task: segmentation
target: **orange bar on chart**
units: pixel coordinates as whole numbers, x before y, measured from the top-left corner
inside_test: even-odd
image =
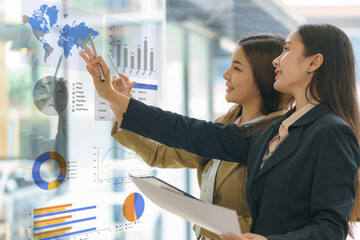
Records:
[[[48,207],[42,208],[34,209],[34,213],[38,211],[50,210],[57,209],[61,208],[70,207],[73,205],[71,204],[63,204],[65,205],[60,205]]]
[[[53,221],[65,219],[70,218],[72,218],[72,215],[68,215],[68,216],[59,217],[48,219],[36,221],[34,221],[34,224],[38,224],[47,222],[51,222]]]

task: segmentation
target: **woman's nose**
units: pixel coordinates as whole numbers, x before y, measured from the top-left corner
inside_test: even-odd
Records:
[[[227,70],[223,73],[223,77],[227,82],[229,79],[229,69]]]
[[[274,67],[278,67],[279,65],[279,57],[281,56],[279,56],[273,60],[272,63]]]

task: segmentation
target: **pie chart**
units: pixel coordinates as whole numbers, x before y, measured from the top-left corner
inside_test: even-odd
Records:
[[[34,103],[38,110],[46,115],[51,116],[55,116],[64,111],[67,105],[68,101],[68,92],[63,78],[58,79],[51,76],[47,76],[40,79],[35,85],[33,92],[33,99]]]
[[[124,201],[123,210],[124,217],[129,221],[132,222],[138,221],[141,217],[144,211],[145,204],[144,199],[141,194],[134,192],[127,196],[126,200]]]
[[[56,188],[61,185],[61,184],[64,180],[66,176],[67,168],[66,162],[62,156],[59,153],[55,152],[46,152],[42,154],[35,160],[32,170],[32,174],[35,184],[42,189],[47,190],[51,190]],[[56,161],[58,164],[60,168],[60,173],[56,180],[52,181],[53,182],[48,182],[43,179],[40,174],[40,169],[42,165],[45,161],[50,160],[50,159]]]

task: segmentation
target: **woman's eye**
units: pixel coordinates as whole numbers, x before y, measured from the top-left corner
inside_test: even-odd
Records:
[[[234,67],[234,70],[239,71],[241,71],[240,68],[236,67]]]
[[[283,51],[288,51],[288,48],[287,47],[283,47]]]

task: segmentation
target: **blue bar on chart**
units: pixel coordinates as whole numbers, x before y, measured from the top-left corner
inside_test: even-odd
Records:
[[[69,203],[70,204],[66,204],[34,209],[33,214],[33,233],[34,240],[40,240],[55,239],[63,237],[71,236],[94,231],[97,229],[94,225],[96,225],[96,219],[97,219],[95,211],[97,207],[96,205],[76,208],[74,208],[73,204]]]
[[[143,89],[154,90],[158,90],[158,85],[147,84],[141,83],[137,83],[132,87],[134,88]]]

